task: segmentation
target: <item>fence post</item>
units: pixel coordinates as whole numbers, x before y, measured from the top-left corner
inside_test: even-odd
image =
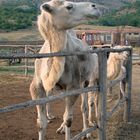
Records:
[[[28,58],[25,58],[25,76],[29,75],[28,74]],[[27,44],[26,46],[25,44],[25,54],[27,54],[28,48]]]
[[[132,80],[132,49],[130,52],[130,55],[127,62],[126,67],[126,97],[127,97],[124,107],[124,116],[123,117],[124,121],[130,121],[131,111],[131,94]]]
[[[98,131],[98,136],[99,140],[106,140],[106,99],[107,83],[107,53],[102,51],[103,52],[99,52],[98,55],[99,61],[98,59],[99,65],[99,91],[98,106],[98,128],[99,126]]]

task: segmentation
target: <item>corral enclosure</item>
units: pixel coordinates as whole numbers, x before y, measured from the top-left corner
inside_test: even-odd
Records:
[[[140,133],[139,135],[140,129],[140,85],[139,87],[140,81],[140,70],[139,72],[140,67],[139,65],[135,65],[134,67],[133,65],[133,79],[132,84],[133,82],[132,93],[132,106],[131,123],[124,123],[122,120],[122,109],[119,109],[119,110],[108,123],[107,130],[107,140],[139,140],[140,138]],[[22,110],[20,110],[10,113],[1,114],[0,117],[0,140],[15,140],[19,139],[24,140],[37,140],[38,138],[36,123],[36,111],[35,106],[34,108],[30,108]],[[28,89],[29,89],[29,85],[32,79],[32,77],[26,77],[21,75],[9,74],[6,75],[0,74],[0,107],[26,101],[26,100],[30,100],[30,97]],[[59,101],[52,103],[52,110],[56,117],[56,119],[52,121],[53,122],[49,124],[48,133],[48,139],[57,140],[63,140],[64,136],[59,135],[55,133],[56,129],[58,128],[62,121],[62,117],[64,110],[64,101],[62,100],[63,101]],[[75,106],[74,120],[72,130],[72,135],[76,134],[81,131],[82,127],[82,121],[80,109],[80,100],[78,100]],[[109,105],[115,104],[113,103],[117,101],[117,92],[119,92],[118,86],[116,86],[113,90],[113,94],[109,99]],[[97,132],[93,133],[93,139],[97,139],[97,134],[95,133]]]
[[[0,85],[1,89],[0,93],[0,113],[1,113],[2,109],[1,108],[2,108],[8,105],[15,104],[26,101],[31,99],[29,93],[29,85],[32,79],[32,76],[27,76],[27,72],[28,72],[32,75],[33,71],[33,67],[28,66],[29,63],[29,65],[33,65],[34,60],[33,58],[30,62],[27,58],[21,59],[20,57],[18,58],[15,57],[14,60],[11,56],[7,61],[1,61],[0,64],[1,63],[0,67],[1,67],[0,71],[3,72],[0,76]],[[16,139],[26,139],[26,140],[30,139],[34,140],[38,139],[37,129],[36,124],[36,112],[35,108],[28,108],[30,109],[25,109],[9,113],[0,114],[0,135],[0,139]],[[123,108],[109,121],[107,129],[107,139],[116,139],[119,135],[118,139],[124,139],[130,137],[128,138],[134,139],[139,138],[139,135],[135,134],[133,136],[133,130],[131,130],[123,131],[130,126],[128,125],[134,125],[135,132],[139,129],[139,125],[136,125],[140,122],[124,123],[120,123],[118,122],[122,122],[123,111],[128,117],[129,115],[129,109],[127,109],[131,106],[124,104],[127,106],[124,111],[122,110]],[[47,139],[61,140],[64,139],[64,136],[57,135],[54,131],[58,128],[62,121],[62,117],[64,110],[64,102],[61,98],[62,102],[58,101],[52,103],[52,107],[53,111],[56,116],[56,118],[53,122],[49,124],[49,130],[45,130],[47,131]],[[72,136],[73,136],[81,132],[82,124],[81,120],[80,104],[80,100],[78,100],[77,104],[75,107],[75,111],[76,113],[74,118],[74,122],[72,130]],[[109,97],[108,98],[108,109],[110,109],[110,106],[114,106],[114,101],[117,102],[118,96],[117,92],[119,92],[117,85],[113,90],[114,94]],[[6,51],[4,50],[3,49],[4,53],[8,51],[18,55],[19,54],[24,52],[25,54],[30,48],[31,54],[37,53],[38,49],[34,50],[33,50],[31,46],[30,47],[25,45],[20,51],[15,51],[17,50],[12,51],[8,49]],[[99,124],[105,124],[106,118],[107,117],[104,117],[104,121],[102,116],[105,116],[100,114],[103,120],[98,119],[98,126],[100,133],[105,133],[100,129],[104,128]],[[99,97],[103,99],[103,95],[105,98],[105,94],[106,90],[104,92],[102,88],[102,91]],[[93,135],[92,139],[97,139],[97,133],[96,131]],[[127,103],[129,102],[130,104],[130,98],[126,97],[124,101]],[[23,75],[23,71],[19,70],[24,68],[25,66],[25,73],[26,77],[24,76]],[[13,71],[14,71],[14,75],[9,73],[9,69]],[[110,130],[114,129],[114,134],[113,132],[110,136]],[[104,101],[101,106],[102,106],[102,110],[105,106]],[[106,86],[103,83],[103,79],[105,79],[106,78],[102,78],[102,82],[104,88]],[[104,62],[103,55],[100,59]],[[98,89],[101,89],[101,82],[100,84]],[[121,127],[120,131],[115,131],[120,129],[116,129]],[[19,75],[15,74],[18,70]],[[126,80],[129,87],[128,80]],[[2,67],[6,64],[5,68]],[[58,92],[54,92],[55,95]],[[118,132],[118,135],[116,135],[116,132]],[[106,55],[105,53],[105,57],[106,59]],[[29,71],[30,67],[31,71]],[[115,120],[115,124],[114,126],[114,122]],[[4,72],[7,71],[7,73]],[[101,102],[100,99],[99,102]],[[100,70],[101,72],[101,67]],[[104,75],[106,74],[101,74]],[[124,132],[123,134],[121,133]],[[125,134],[126,131],[126,136]]]
[[[0,116],[1,125],[0,130],[0,137],[1,135],[3,140],[4,136],[7,140],[10,138],[17,140],[15,139],[37,139],[38,135],[37,133],[36,120],[36,112],[35,108],[30,108],[32,109],[25,109],[20,111],[16,111],[14,112],[1,115]],[[9,105],[26,101],[31,99],[29,93],[29,86],[32,79],[32,76],[25,77],[23,74],[24,71],[17,73],[22,75],[11,74],[6,74],[6,76],[3,72],[1,75],[1,81],[0,85],[1,87],[0,96],[1,102],[0,107],[3,107]],[[137,134],[133,134],[133,129],[140,130],[139,127],[139,123],[129,124],[130,123],[126,123],[122,122],[123,110],[119,110],[114,116],[108,124],[107,131],[108,132],[109,132],[113,129],[114,132],[118,131],[118,135],[115,135],[113,131],[111,135],[111,137],[107,132],[107,140],[110,139],[110,140],[120,138],[123,140],[125,138],[131,137],[132,138],[137,138]],[[56,118],[53,122],[49,124],[48,137],[48,139],[60,140],[64,139],[64,136],[59,135],[55,132],[61,123],[64,110],[64,100],[63,103],[59,101],[52,103],[52,105],[53,111],[56,117]],[[82,126],[82,121],[78,121],[83,119],[81,118],[80,105],[80,100],[78,100],[77,104],[75,107],[76,113],[74,119],[73,127],[72,130],[72,134],[73,136],[81,132]],[[16,49],[16,47],[12,50],[17,50],[19,49],[22,53],[26,53],[28,47],[29,54],[33,54],[37,52],[40,47],[38,48],[37,49],[38,44],[30,45],[25,44],[25,45],[17,47]],[[117,102],[118,96],[117,92],[119,92],[118,86],[116,86],[113,90],[113,95],[108,98],[109,102],[108,104],[108,108],[113,105]],[[16,64],[12,65],[6,67],[9,69],[11,67],[15,67],[15,69],[14,73],[16,73],[16,68],[19,72],[20,66],[22,70],[24,68],[19,65],[21,64]],[[27,63],[33,65],[34,59],[32,60],[23,59],[22,64],[23,65]],[[97,139],[97,132],[96,132],[94,133],[93,134],[93,139]],[[12,48],[8,53],[20,54],[19,52],[11,52]],[[131,126],[132,124],[132,129],[130,126],[130,130],[125,130],[129,125]],[[27,123],[27,130],[26,128],[23,124]],[[5,134],[7,133],[6,129],[8,129],[8,135]],[[2,51],[5,53],[5,47]],[[1,68],[3,66],[2,62],[1,64]],[[29,73],[31,74],[34,72],[32,71]],[[8,73],[11,71],[10,70],[6,72]],[[5,85],[3,84],[7,84],[7,86]],[[132,133],[132,135],[128,134]],[[28,136],[29,138],[25,137]],[[121,123],[118,122],[121,121]],[[8,87],[6,88],[3,87]],[[120,133],[125,133],[123,134]],[[139,139],[139,134],[138,137]]]
[[[22,88],[20,87],[23,87],[25,91],[19,91],[22,92],[26,92],[27,94],[28,90],[28,89],[30,81],[31,78],[29,77],[26,78],[22,76],[12,75],[6,75],[8,76],[2,75],[2,78],[0,79],[5,79],[5,80],[1,80],[5,82],[7,79],[9,82],[7,83],[13,83],[14,89],[14,91],[15,89],[14,94],[16,90],[15,85],[18,89],[18,86],[21,90]],[[55,122],[61,123],[61,121],[58,122],[58,120],[62,120],[63,108],[64,110],[63,105],[63,104],[59,102],[57,102],[55,103],[53,103],[52,107],[53,105],[54,112],[58,113],[58,117],[60,112],[61,112],[60,117],[55,120],[54,119],[55,125],[57,124],[57,128],[60,124],[58,124]],[[53,129],[54,127],[53,122],[49,125],[51,126],[53,130],[49,130],[49,132],[47,133],[49,133],[48,137],[54,136],[55,130]],[[82,129],[78,125],[79,123],[77,123],[76,127],[74,123],[73,132],[73,134],[81,131],[79,130]],[[80,107],[76,108],[76,115],[75,119],[79,118],[80,116],[81,118]],[[112,101],[108,104],[113,104],[113,102],[117,99],[117,95],[115,94],[113,94],[115,95],[111,97],[113,99],[111,99]],[[18,96],[16,94],[15,98],[16,96],[23,98],[21,97],[23,96],[24,99],[25,99],[25,98],[29,100],[29,93],[28,95],[24,95],[20,96],[18,93]],[[118,122],[122,119],[122,113],[116,116],[118,117],[119,118],[115,118],[115,121],[118,120]],[[112,126],[111,126],[114,120],[113,118],[111,121],[111,123],[108,127],[108,129],[112,129]],[[24,83],[27,83],[27,88],[26,88],[21,85],[19,85],[20,82],[25,85]],[[34,117],[33,118],[37,118],[36,117],[35,109],[33,113],[32,111],[32,113]],[[21,135],[17,135],[19,133],[15,133],[18,137],[16,138],[17,140],[19,136],[20,139],[22,139]],[[116,93],[119,91],[116,86],[116,89],[115,87],[114,91]],[[11,103],[5,104],[7,102],[5,102],[4,101],[4,105],[1,106],[3,106],[11,104]],[[58,135],[57,135],[52,139],[60,139],[58,138],[57,137]],[[25,100],[23,100],[20,102],[27,101]],[[33,139],[35,139],[32,136],[30,137]],[[63,137],[59,136],[60,138],[61,140],[62,138]],[[6,94],[8,95],[12,94],[10,93]],[[77,121],[82,119],[79,119],[75,122],[79,122]],[[82,122],[80,122],[81,126],[82,126]],[[3,134],[6,131],[2,131]],[[127,125],[129,124],[124,124],[124,126]],[[35,119],[33,123],[35,124]],[[17,103],[18,102],[13,102],[13,103]],[[23,120],[24,123],[26,120]],[[32,121],[28,121],[31,122],[33,121],[33,120],[30,120]],[[118,124],[117,128],[118,126],[119,128],[119,123]],[[96,135],[93,136],[96,138]],[[78,104],[79,106],[79,102],[78,100]],[[23,117],[25,119],[24,114]],[[7,123],[8,119],[7,121],[4,123]],[[139,127],[138,125],[135,127]],[[28,128],[27,130],[24,131],[28,131]],[[14,136],[13,139],[15,139],[14,137],[16,136]],[[12,79],[12,80],[10,79],[11,77]],[[20,80],[21,78],[22,80],[22,81]],[[6,97],[5,94],[4,97]],[[56,108],[55,106],[56,106],[58,107]],[[18,113],[17,110],[16,113]],[[121,116],[121,117],[119,117],[117,116]],[[14,131],[17,132],[17,130]],[[37,131],[35,130],[34,130],[35,132]],[[28,114],[27,117],[28,119]],[[21,117],[22,119],[22,116],[20,116]],[[36,128],[31,128],[34,129]],[[134,137],[136,136],[131,136]],[[51,139],[53,138],[48,138]],[[15,83],[14,81],[15,79]],[[58,105],[54,105],[56,104]],[[27,110],[29,110],[28,108]],[[31,110],[33,110],[32,108]],[[18,116],[17,114],[16,116]],[[17,123],[16,121],[15,123]],[[19,122],[18,124],[20,124]],[[12,97],[13,99],[13,96]],[[18,101],[19,103],[19,100]],[[24,113],[24,110],[23,111]],[[26,113],[26,110],[25,111]],[[29,112],[30,114],[30,111]],[[21,124],[22,126],[22,123]],[[116,127],[116,124],[115,125]],[[123,125],[122,126],[123,128]],[[29,129],[30,130],[30,127]],[[37,136],[37,133],[36,134]]]

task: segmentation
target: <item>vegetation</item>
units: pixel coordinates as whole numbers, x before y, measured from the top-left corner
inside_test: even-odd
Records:
[[[38,4],[39,0],[1,0],[0,5],[0,30],[11,31],[20,29],[24,29],[29,27],[32,26],[34,21],[36,21],[38,9]],[[99,20],[92,22],[90,22],[90,24],[107,26],[111,26],[128,25],[133,26],[140,27],[140,2],[139,0],[132,4],[127,2],[124,4],[128,6],[122,7],[122,9],[118,11],[114,11],[109,14],[105,16],[100,18]]]
[[[19,68],[18,66],[16,67],[8,66],[10,67],[6,66],[8,67],[2,67],[1,65],[0,70],[1,75],[3,73],[4,74],[8,73],[9,75],[10,73],[14,74],[12,73],[17,74],[25,74],[25,72],[24,68]],[[33,75],[34,71],[35,70],[29,69],[28,71],[28,75]]]
[[[5,30],[9,31],[14,30],[28,28],[26,27],[32,26],[32,22],[36,20],[37,10],[36,5],[31,2],[31,0],[11,0],[9,1],[3,1],[5,2],[1,3],[0,8],[0,28],[1,30]]]
[[[133,4],[127,4],[127,6],[121,8],[121,10],[117,11],[115,11],[105,16],[100,18],[99,20],[95,22],[91,22],[91,24],[96,24],[106,26],[114,26],[127,25],[131,26],[140,27],[140,1],[137,1]]]

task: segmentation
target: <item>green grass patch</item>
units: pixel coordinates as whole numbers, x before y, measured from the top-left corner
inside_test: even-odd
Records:
[[[0,73],[8,73],[21,74],[25,74],[25,69],[23,68],[16,67],[18,68],[16,68],[15,64],[13,68],[13,66],[8,66],[4,67],[6,66],[1,66],[0,69]],[[34,71],[33,69],[28,69],[28,73],[29,75],[33,75]]]

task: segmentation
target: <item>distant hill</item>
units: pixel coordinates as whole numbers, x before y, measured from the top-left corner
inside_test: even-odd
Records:
[[[105,6],[110,9],[117,9],[121,7],[126,5],[126,4],[135,2],[137,0],[69,0],[72,1],[76,1],[74,2],[79,1],[88,1],[98,3]]]
[[[24,29],[29,27],[33,25],[35,22],[37,18],[39,6],[42,2],[46,1],[48,0],[0,0],[0,30],[4,30],[9,31],[13,30]],[[81,1],[89,1],[98,3],[104,6],[108,11],[112,11],[112,10],[120,8],[123,6],[130,5],[130,2],[134,2],[134,0],[69,0],[72,1],[78,2]],[[105,19],[103,17],[103,20],[99,20],[98,24],[103,24],[104,26],[104,23],[103,23]]]
[[[26,27],[32,26],[32,22],[36,20],[37,11],[36,4],[32,2],[34,1],[28,0],[1,0],[0,5],[0,30],[4,30],[9,31],[14,30],[28,28]]]
[[[106,26],[114,26],[127,25],[131,26],[140,27],[140,2],[139,0],[133,3],[133,4],[131,3],[127,3],[127,6],[122,7],[122,8],[111,13],[107,15],[100,18],[97,22],[92,22],[95,24]]]
[[[128,2],[130,1],[128,0],[125,2],[121,0],[91,0],[94,2],[102,4],[106,6],[107,8],[112,9],[117,9],[125,5],[127,1]]]

